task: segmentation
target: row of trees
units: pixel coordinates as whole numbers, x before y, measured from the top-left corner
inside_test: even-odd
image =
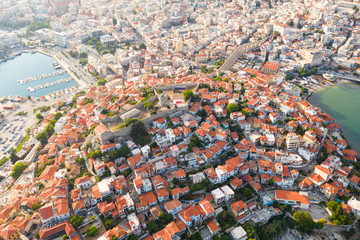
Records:
[[[300,77],[304,77],[309,76],[315,74],[317,74],[318,71],[316,67],[313,67],[310,71],[307,69],[303,67],[303,68],[300,69],[298,73]]]
[[[36,139],[42,143],[43,145],[47,143],[48,139],[55,131],[54,127],[56,122],[62,115],[60,112],[57,112],[54,117],[46,126],[44,130],[45,131],[40,132],[36,137]]]
[[[27,167],[28,165],[29,164],[25,164],[21,162],[17,162],[14,166],[11,175],[15,180],[19,178]]]

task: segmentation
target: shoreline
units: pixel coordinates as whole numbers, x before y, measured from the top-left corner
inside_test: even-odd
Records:
[[[38,53],[43,54],[54,59],[71,77],[76,83],[76,85],[75,86],[67,87],[60,89],[56,91],[48,92],[48,93],[41,96],[22,95],[18,95],[22,98],[26,98],[29,96],[32,98],[36,99],[40,99],[44,97],[47,98],[53,98],[52,96],[55,94],[59,94],[63,91],[68,91],[69,93],[73,91],[77,91],[87,87],[87,84],[76,76],[71,70],[67,64],[62,61],[61,60],[61,59],[56,56],[37,48],[36,49],[32,49],[24,50],[15,54],[11,54],[13,58],[7,58],[6,61],[1,61],[0,64],[13,59],[24,54],[33,54]],[[8,99],[11,96],[9,95],[5,95],[1,97],[0,98],[1,99],[5,97]]]
[[[63,69],[74,79],[79,86],[79,88],[82,87],[87,87],[87,84],[78,78],[71,70],[68,65],[61,60],[61,59],[56,56],[51,54],[51,53],[46,52],[40,49],[36,49],[32,52],[37,52],[48,56],[54,58]]]
[[[353,150],[357,152],[358,153],[360,152],[358,148],[360,147],[355,147],[354,149],[353,145],[357,146],[360,144],[354,144],[354,138],[352,142],[347,134],[345,134],[344,130],[345,129],[341,126],[344,125],[341,118],[334,116],[333,117],[334,113],[333,113],[327,109],[324,109],[324,107],[320,107],[319,104],[313,103],[310,99],[314,92],[315,93],[321,93],[319,92],[328,88],[328,86],[326,86],[322,88],[317,90],[318,91],[312,91],[306,98],[307,101],[313,106],[318,108],[323,112],[328,114],[332,117],[334,118],[334,122],[340,126],[341,128],[339,133],[343,135],[343,139],[346,140],[346,141],[351,148]],[[344,83],[346,84],[353,83],[355,82],[348,80],[344,79],[340,79],[333,83],[337,87],[338,84]],[[320,105],[330,105],[327,103],[323,101],[325,100],[322,100]],[[349,128],[349,126],[344,127],[347,128]]]

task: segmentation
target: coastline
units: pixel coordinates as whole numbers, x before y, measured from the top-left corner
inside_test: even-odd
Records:
[[[335,82],[332,86],[336,86],[337,88],[332,90],[325,86],[321,88],[316,91],[310,93],[305,99],[314,106],[320,109],[325,113],[327,113],[334,118],[334,122],[338,124],[341,127],[340,132],[343,136],[343,137],[347,142],[350,147],[358,153],[359,153],[360,145],[357,137],[358,133],[355,128],[357,124],[353,122],[358,118],[354,115],[355,113],[349,115],[340,111],[339,108],[345,110],[346,108],[340,105],[337,109],[335,104],[328,99],[330,95],[337,99],[343,99],[342,96],[343,96],[342,89],[337,86],[340,84],[347,84],[355,82],[344,79],[340,79]],[[323,93],[322,97],[318,96],[314,96],[314,93],[319,94],[324,90],[329,90],[330,92]],[[339,93],[339,96],[334,96],[334,93]],[[352,118],[346,118],[342,116],[349,116]],[[314,97],[313,100],[309,98]],[[359,86],[359,84],[355,84]]]
[[[5,60],[1,61],[0,64],[5,62],[14,60],[16,57],[20,57],[23,54],[35,54],[37,53],[45,55],[51,58],[59,64],[64,70],[76,83],[75,85],[66,87],[67,86],[61,87],[60,86],[61,89],[56,90],[52,92],[44,93],[43,95],[35,96],[31,96],[32,98],[37,99],[43,98],[43,97],[51,99],[54,94],[57,95],[65,92],[66,91],[70,93],[76,91],[80,89],[86,88],[87,84],[82,81],[76,76],[71,71],[67,64],[62,61],[61,60],[61,59],[56,56],[37,48],[38,49],[30,49],[24,50],[14,53],[13,52],[11,59],[10,57]],[[16,94],[10,94],[10,95],[5,93],[1,98],[1,99],[5,97],[9,100],[9,97],[16,96]],[[25,94],[18,94],[21,98],[25,98],[29,95]]]
[[[44,51],[40,49],[36,49],[32,52],[38,52],[42,54],[46,55],[55,59],[64,70],[74,79],[79,86],[79,88],[85,87],[86,89],[87,85],[87,84],[81,80],[71,71],[70,67],[59,58],[56,56],[51,54],[51,53]]]

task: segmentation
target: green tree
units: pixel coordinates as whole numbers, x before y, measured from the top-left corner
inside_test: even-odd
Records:
[[[135,235],[133,234],[129,236],[128,239],[129,240],[138,240],[138,237]]]
[[[0,166],[4,165],[9,159],[5,157],[3,157],[0,161]]]
[[[50,124],[46,125],[45,129],[44,129],[48,136],[50,136],[55,132],[54,127],[53,125],[49,123]]]
[[[318,70],[316,67],[313,67],[310,71],[310,73],[314,75],[315,74],[317,74]]]
[[[147,131],[146,130],[144,124],[140,121],[137,122],[132,125],[132,126],[130,135],[134,142],[143,146],[150,143],[151,141],[151,137]]]
[[[54,116],[55,120],[61,119],[60,118],[62,117],[62,113],[61,112],[57,112],[57,114],[56,112]]]
[[[202,237],[199,231],[196,232],[189,237],[188,239],[191,240],[202,240]]]
[[[104,78],[100,78],[97,82],[97,86],[104,86],[106,84],[106,80]]]
[[[147,228],[149,232],[151,235],[157,232],[159,228],[158,224],[155,222],[151,221],[147,223]]]
[[[293,215],[296,221],[299,223],[300,227],[301,230],[307,233],[311,233],[312,231],[316,226],[316,225],[311,216],[308,212],[299,211],[299,212],[294,213],[294,215]]]
[[[39,112],[37,115],[36,113],[36,118],[40,120],[43,120],[44,118]]]
[[[91,237],[96,235],[98,232],[98,228],[96,226],[92,225],[86,232],[87,236]]]
[[[19,158],[15,153],[15,151],[13,151],[10,156],[10,159],[13,164],[15,164],[19,159]]]
[[[130,125],[139,121],[137,118],[129,118],[125,120],[125,124],[126,126],[130,126]]]
[[[236,224],[236,220],[230,212],[224,210],[224,211],[217,215],[217,217],[216,217],[220,225],[222,231],[224,231],[229,228],[235,225]]]
[[[348,213],[343,210],[341,203],[332,201],[329,201],[327,204],[328,209],[330,210],[332,214],[330,217],[330,219],[334,224],[339,225],[349,225],[353,223],[353,217]]]
[[[14,166],[11,175],[15,180],[19,178],[26,168],[27,168],[28,164],[25,164],[21,162],[17,162]]]
[[[282,228],[283,222],[280,220],[277,219],[273,221],[266,227],[263,234],[267,237],[264,239],[276,239],[277,237],[277,236],[281,235],[283,231]]]
[[[249,116],[250,114],[250,112],[244,109],[243,108],[241,112],[246,116]]]
[[[114,221],[111,219],[107,219],[105,222],[105,228],[108,230],[112,228],[113,228],[114,224]]]
[[[72,217],[71,215],[70,222],[74,227],[79,227],[83,222],[84,217],[82,216],[77,215],[73,215]]]
[[[77,58],[78,55],[77,52],[71,51],[70,50],[69,54],[71,57],[76,58]]]
[[[149,101],[150,102],[145,102],[144,104],[144,108],[148,109],[149,110],[154,108],[154,106],[153,102]]]
[[[139,49],[146,49],[146,45],[144,43],[140,43],[139,45]]]
[[[88,53],[86,52],[81,52],[79,56],[79,57],[83,59],[83,58],[87,58],[88,57]]]
[[[194,96],[193,92],[190,90],[185,90],[183,93],[183,95],[185,99],[185,101],[187,101]]]
[[[232,103],[230,104],[228,104],[226,108],[228,112],[229,113],[238,112],[240,109],[239,105]]]
[[[41,204],[33,204],[32,206],[32,210],[35,211],[37,211],[41,206]]]
[[[298,71],[300,72],[298,72],[300,77],[308,76],[309,75],[308,70],[303,67]]]
[[[39,133],[36,137],[36,139],[42,143],[43,144],[45,144],[46,143],[48,139],[48,135],[46,131],[43,131]]]
[[[285,80],[290,80],[294,79],[294,76],[288,74],[285,76]]]
[[[68,237],[65,233],[62,237],[63,240],[66,240]]]
[[[244,195],[245,195],[247,199],[249,199],[253,197],[253,193],[251,189],[250,188],[246,188],[244,191]]]
[[[215,76],[214,79],[214,81],[222,81],[223,79],[219,76]]]

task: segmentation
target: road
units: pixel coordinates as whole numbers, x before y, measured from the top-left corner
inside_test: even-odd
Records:
[[[43,51],[45,53],[50,55],[55,58],[64,69],[69,70],[69,74],[73,76],[74,78],[78,79],[78,84],[83,88],[89,87],[90,86],[96,84],[96,81],[93,76],[89,75],[91,74],[83,68],[79,67],[79,63],[75,63],[73,58],[65,51],[61,51],[61,52],[46,48],[44,48],[39,51]]]
[[[347,75],[339,73],[338,73],[331,71],[320,71],[322,70],[318,71],[318,73],[331,74],[339,78],[340,78],[352,81],[359,82],[360,84],[360,78],[358,77],[356,77],[352,75]]]

